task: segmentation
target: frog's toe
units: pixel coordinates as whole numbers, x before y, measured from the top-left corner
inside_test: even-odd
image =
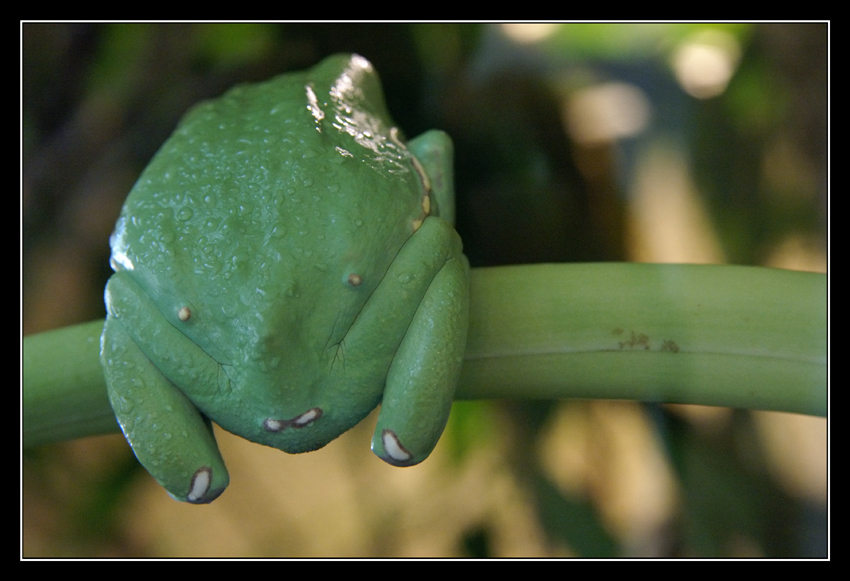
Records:
[[[414,458],[414,454],[404,447],[398,436],[393,430],[387,429],[383,429],[381,433],[381,441],[383,452],[375,448],[374,441],[372,447],[373,451],[383,460],[392,465],[400,467],[411,466],[417,464],[421,461]]]
[[[223,486],[212,490],[212,468],[205,466],[198,469],[193,476],[191,481],[189,493],[185,497],[186,501],[193,504],[206,504],[210,503],[217,498],[224,490]]]
[[[314,407],[301,414],[290,419],[277,419],[269,418],[263,421],[263,427],[270,432],[278,432],[288,428],[302,428],[311,424],[320,418],[323,413],[322,409],[318,407]]]

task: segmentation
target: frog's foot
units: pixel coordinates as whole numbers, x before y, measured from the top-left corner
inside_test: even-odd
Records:
[[[414,317],[390,367],[383,394],[377,425],[372,442],[372,451],[387,463],[396,466],[412,466],[425,460],[436,445],[448,420],[465,350],[468,316],[468,269],[466,259],[461,255],[449,259],[433,279]],[[430,224],[445,224],[445,222],[433,222],[429,217]]]
[[[219,496],[228,485],[229,477],[216,443],[211,424],[181,391],[176,388],[147,357],[128,334],[116,315],[114,303],[105,323],[101,354],[109,399],[120,426],[138,459],[174,499],[195,504],[209,503]]]

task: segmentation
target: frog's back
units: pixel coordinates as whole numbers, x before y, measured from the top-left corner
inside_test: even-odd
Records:
[[[209,352],[225,361],[255,357],[259,338],[279,334],[282,324],[293,332],[316,333],[306,344],[340,340],[348,319],[352,319],[423,216],[423,187],[411,158],[386,114],[378,80],[367,61],[355,56],[327,60],[311,71],[281,76],[261,84],[236,87],[220,98],[197,106],[183,121],[147,168],[129,196],[113,239],[113,261],[119,269],[134,270],[134,277],[157,301],[165,316],[176,322],[180,308],[189,307],[195,319],[187,334]],[[304,317],[327,319],[306,323]]]

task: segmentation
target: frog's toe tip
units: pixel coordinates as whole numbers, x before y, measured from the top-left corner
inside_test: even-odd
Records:
[[[415,458],[413,454],[402,445],[396,433],[393,430],[385,429],[381,433],[381,440],[383,453],[377,452],[373,443],[373,449],[380,458],[389,464],[399,467],[405,467],[417,464],[421,461]]]
[[[196,471],[192,478],[188,494],[184,497],[180,497],[169,491],[168,493],[172,498],[192,504],[208,504],[212,502],[222,494],[226,488],[226,484],[217,488],[212,488],[212,468],[207,466],[203,466]]]
[[[315,407],[291,419],[277,419],[269,418],[263,421],[263,426],[265,430],[272,432],[279,432],[289,428],[303,428],[310,425],[323,416],[323,411],[320,407]]]

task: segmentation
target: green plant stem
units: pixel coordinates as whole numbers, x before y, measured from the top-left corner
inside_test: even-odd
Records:
[[[23,424],[24,447],[30,447],[52,442],[118,431],[119,427],[108,401],[105,382],[99,358],[100,338],[104,322],[99,320],[25,337],[23,343]]]
[[[470,327],[467,349],[457,399],[511,399],[606,398],[698,404],[783,411],[825,416],[827,408],[827,281],[825,275],[753,267],[603,263],[591,264],[533,265],[472,269]],[[118,430],[107,399],[98,354],[102,320],[24,338],[23,349],[23,430],[25,447]]]
[[[478,269],[472,277],[470,331],[458,397],[472,399],[497,398],[606,398],[713,405],[825,415],[827,406],[827,296],[825,275],[756,267],[601,263],[597,264],[535,265]]]

